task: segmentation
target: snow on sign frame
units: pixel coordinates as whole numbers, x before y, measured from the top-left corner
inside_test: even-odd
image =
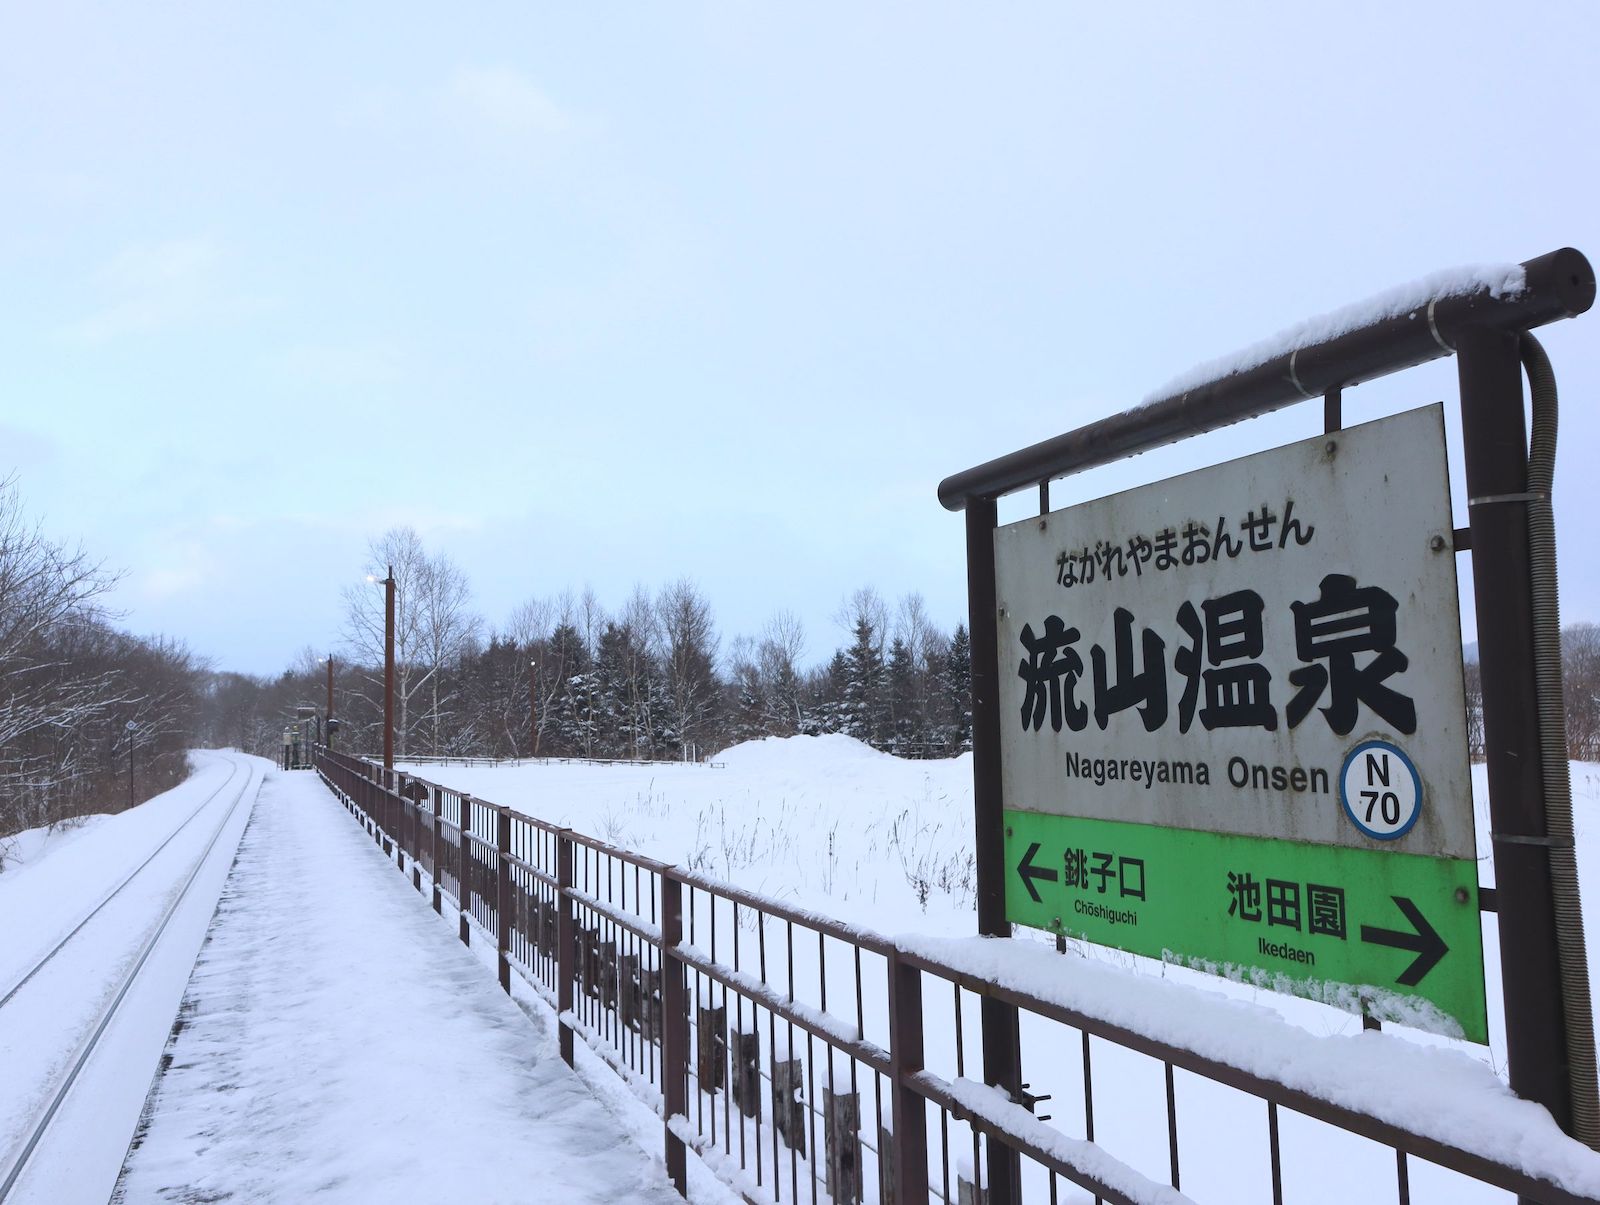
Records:
[[[1484,1043],[1487,1031],[1458,606],[1442,407],[1434,404],[995,529],[1007,919]]]

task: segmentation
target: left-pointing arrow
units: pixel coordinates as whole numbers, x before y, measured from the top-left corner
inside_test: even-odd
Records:
[[[1033,865],[1033,859],[1042,846],[1039,842],[1033,842],[1016,868],[1034,903],[1042,903],[1042,899],[1032,881],[1036,879],[1054,882],[1058,881],[1058,875],[1056,871]]]

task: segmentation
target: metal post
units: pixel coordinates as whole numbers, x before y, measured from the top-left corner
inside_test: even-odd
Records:
[[[396,847],[398,869],[404,874],[407,851],[406,801],[409,789],[405,774],[399,774],[393,786],[394,795],[391,799],[391,817],[393,824],[390,830]]]
[[[687,986],[684,965],[674,952],[683,939],[682,883],[668,872],[661,876],[662,910],[660,962],[663,976],[662,991],[663,1023],[661,1077],[665,1123],[665,1149],[667,1172],[681,1196],[686,1196],[686,1149],[683,1140],[673,1132],[671,1122],[674,1117],[687,1117],[687,1085],[689,1026]]]
[[[924,1069],[924,1046],[921,972],[893,955],[889,963],[888,1004],[889,1008],[893,1142],[892,1173],[896,1201],[921,1202],[928,1200],[927,1120],[925,1100],[907,1085],[910,1077]]]
[[[974,797],[978,927],[980,935],[1010,937],[1010,926],[1005,913],[1005,854],[1000,742],[998,625],[994,549],[997,509],[994,499],[970,498],[966,505],[967,562],[971,651]],[[1013,1102],[1021,1099],[1021,1063],[1019,1021],[1016,1007],[986,998],[980,1002],[985,1083],[1001,1088]],[[1020,1200],[1020,1156],[994,1137],[987,1138],[990,1205],[1016,1205]]]
[[[463,792],[459,797],[459,851],[458,902],[460,911],[459,926],[459,938],[464,945],[470,946],[470,902],[471,888],[470,884],[471,846],[470,830],[471,820],[471,797]]]
[[[1518,332],[1469,328],[1461,334],[1457,346],[1481,678],[1484,738],[1491,815],[1510,1084],[1518,1095],[1544,1105],[1564,1131],[1571,1133],[1570,1082],[1546,830],[1534,670],[1533,626],[1525,504],[1515,501],[1527,489],[1527,448]]]
[[[574,857],[570,831],[562,830],[558,835],[557,877],[558,881],[556,904],[557,919],[556,987],[560,1054],[570,1067],[574,1060],[573,1032],[570,1023],[574,1001],[574,990],[576,931],[573,903],[568,894],[574,883]]]
[[[512,923],[510,845],[511,821],[509,810],[500,806],[496,812],[497,880],[496,898],[498,963],[499,982],[505,992],[510,995],[510,954]]]
[[[389,575],[384,580],[384,770],[394,770],[395,766],[395,565],[389,565]]]
[[[432,905],[436,914],[442,915],[441,877],[442,871],[441,855],[442,843],[442,791],[435,787],[432,792],[433,821],[432,828]]]

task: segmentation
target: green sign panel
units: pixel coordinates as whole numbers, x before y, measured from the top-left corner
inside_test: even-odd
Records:
[[[1475,861],[1177,829],[1141,824],[1007,810],[1005,814],[1007,860],[1006,911],[1012,921],[1161,959],[1173,961],[1398,1022],[1487,1042]]]

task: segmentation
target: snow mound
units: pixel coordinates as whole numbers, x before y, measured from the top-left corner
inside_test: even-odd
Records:
[[[843,765],[895,760],[891,754],[877,750],[857,739],[843,734],[826,734],[816,736],[768,737],[740,743],[717,754],[714,760],[741,770],[819,769],[829,765]]]

